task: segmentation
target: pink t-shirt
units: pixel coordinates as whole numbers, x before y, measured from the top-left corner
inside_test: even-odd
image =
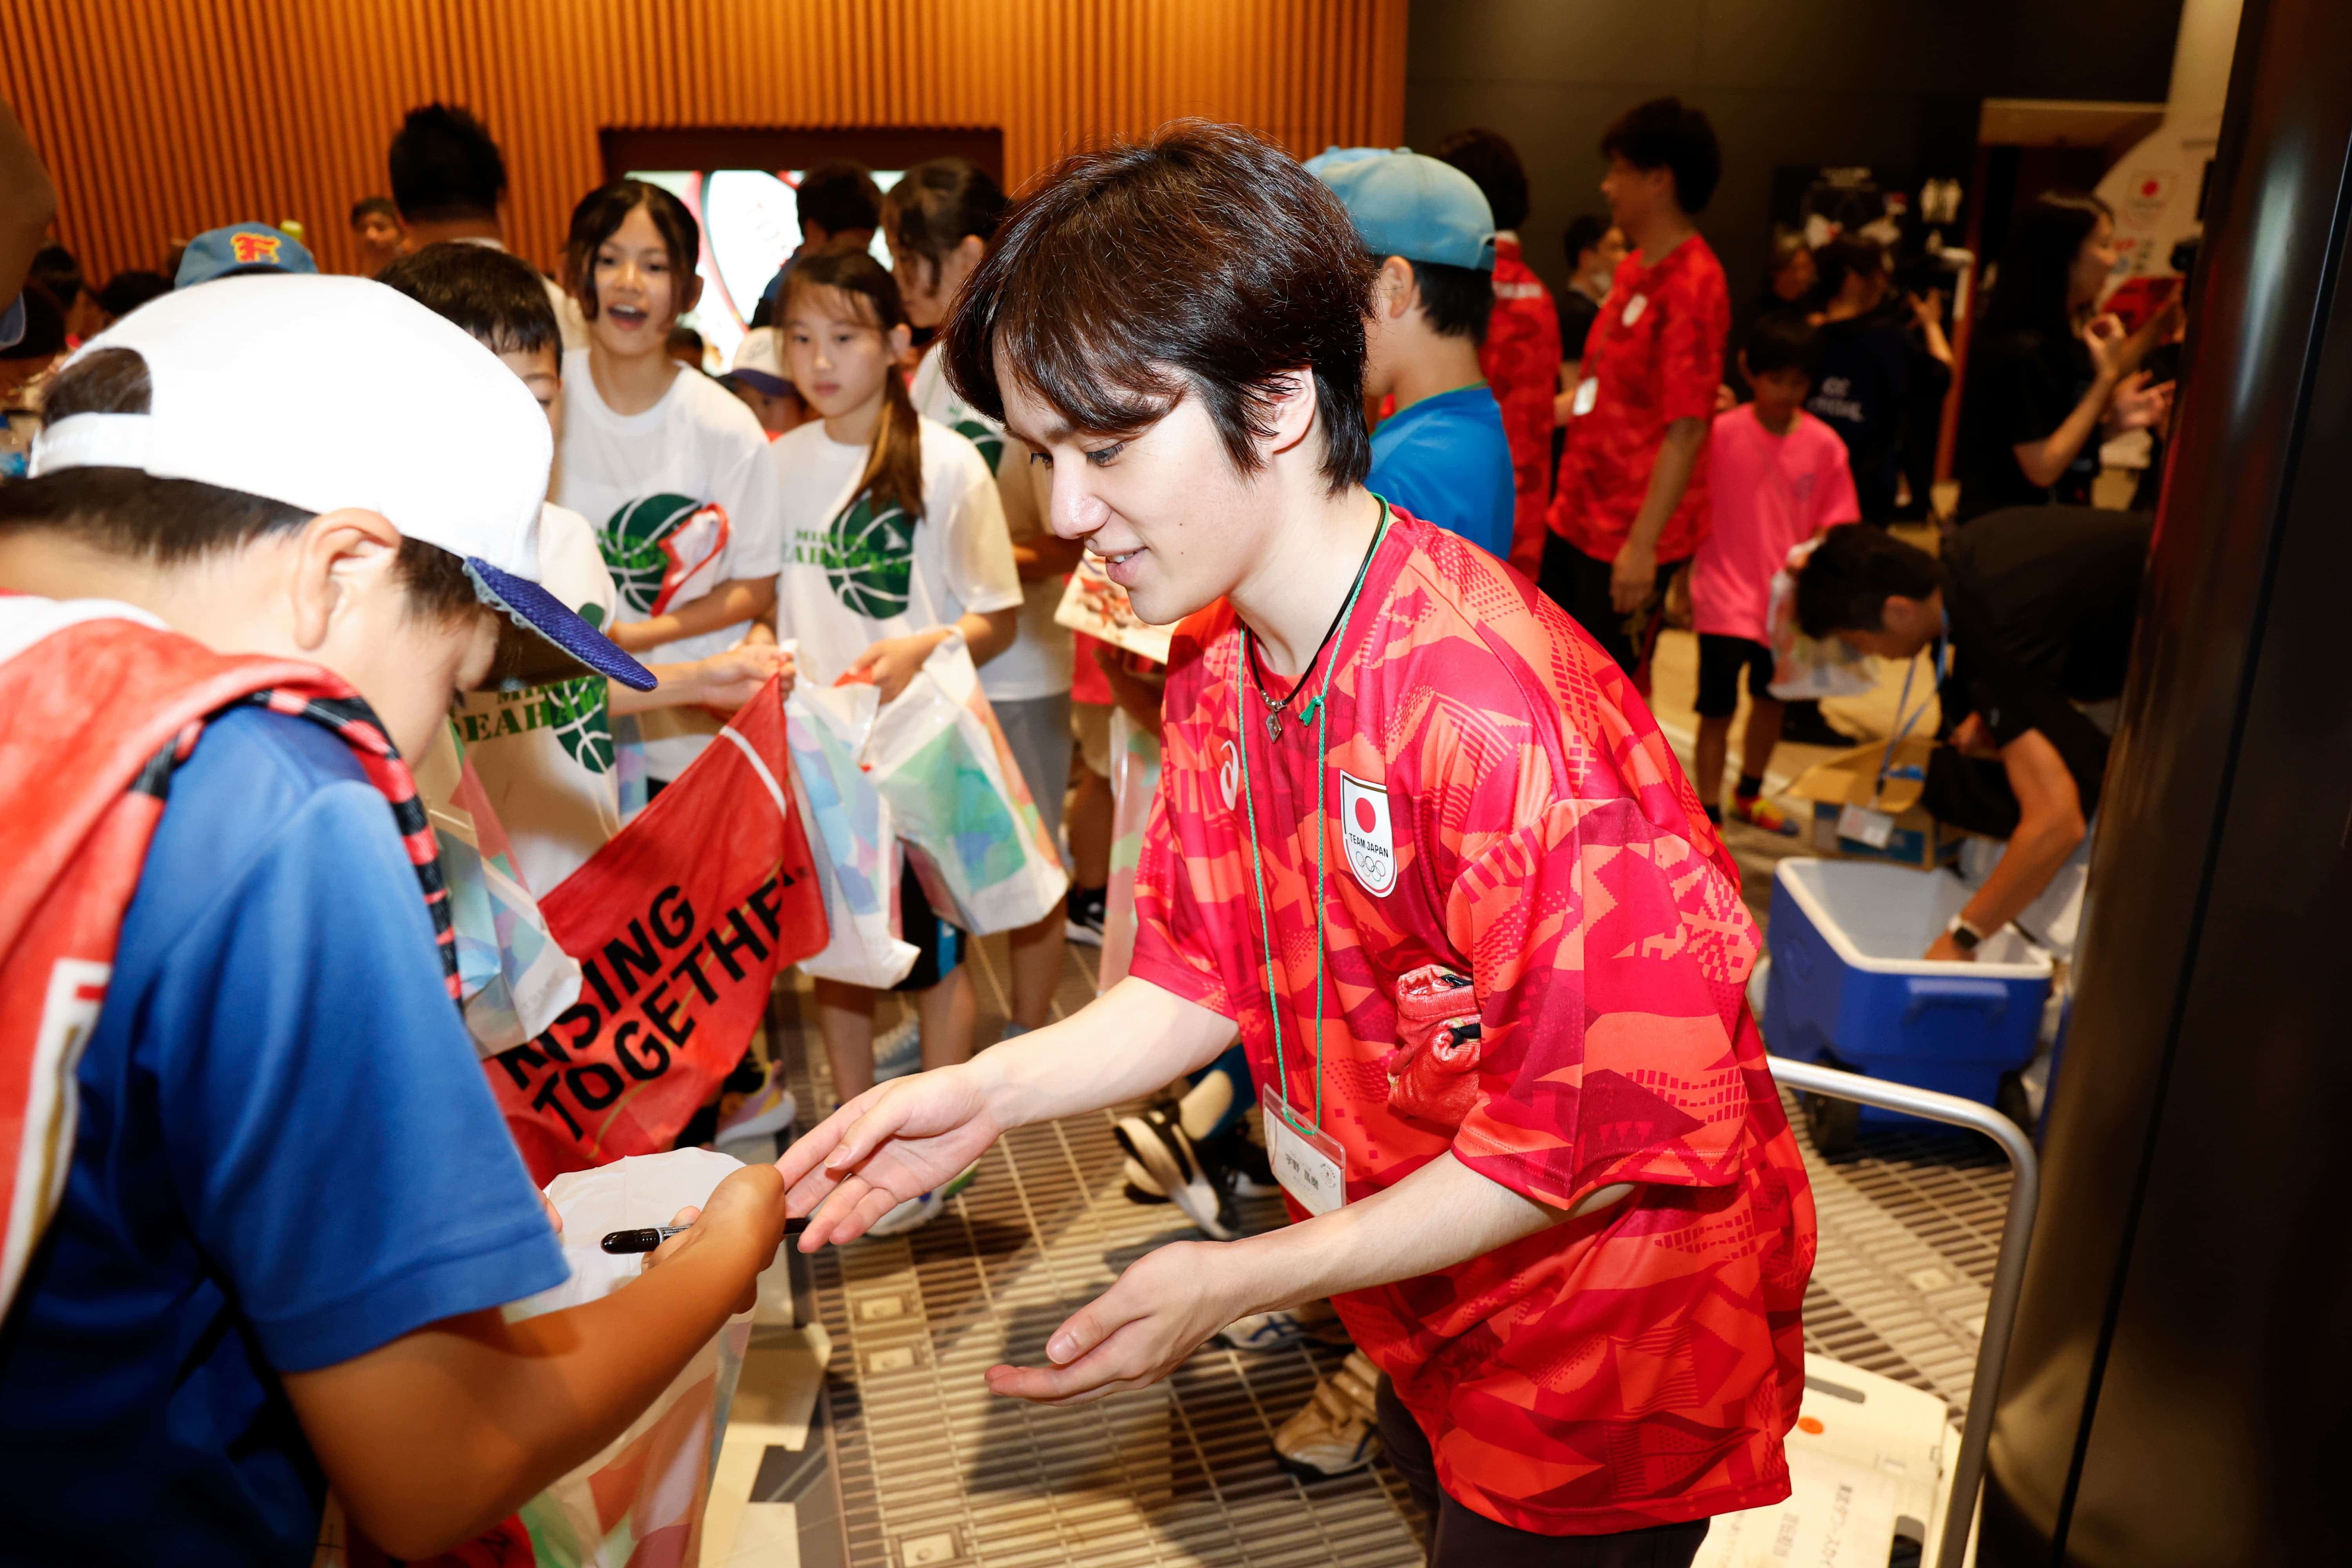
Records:
[[[1695,555],[1691,589],[1696,630],[1703,634],[1729,635],[1768,644],[1767,615],[1772,575],[1781,567],[1790,550],[1831,525],[1859,520],[1858,503],[1843,442],[1825,422],[1800,410],[1786,436],[1774,436],[1757,419],[1752,404],[1744,404],[1715,417],[1709,446],[1714,527]]]

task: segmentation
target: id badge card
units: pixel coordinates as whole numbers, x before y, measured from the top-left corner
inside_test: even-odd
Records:
[[[1307,1133],[1293,1124],[1286,1111],[1279,1088],[1267,1084],[1260,1091],[1268,1154],[1273,1172],[1285,1192],[1315,1216],[1334,1211],[1345,1203],[1346,1152],[1339,1142],[1326,1133]]]

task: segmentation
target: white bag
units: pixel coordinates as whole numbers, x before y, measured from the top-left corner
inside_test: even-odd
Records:
[[[611,1568],[651,1561],[694,1563],[711,1478],[751,1329],[751,1312],[732,1316],[643,1414],[603,1451],[527,1501],[518,1513],[538,1562]],[[593,1300],[626,1286],[643,1268],[639,1256],[604,1254],[599,1239],[612,1230],[667,1225],[680,1208],[702,1205],[739,1162],[708,1151],[690,1149],[637,1157],[558,1176],[545,1190],[563,1219],[564,1251],[573,1271],[570,1281],[505,1309],[509,1321]]]
[[[1103,942],[1097,979],[1097,994],[1107,991],[1129,973],[1136,938],[1135,888],[1142,844],[1159,784],[1162,762],[1160,742],[1130,717],[1124,708],[1114,707],[1110,721],[1113,805],[1113,838],[1106,898]]]
[[[1795,609],[1795,576],[1822,538],[1820,534],[1791,548],[1781,569],[1771,579],[1766,624],[1774,657],[1774,674],[1769,689],[1772,697],[1784,701],[1863,695],[1875,689],[1876,673],[1869,656],[1854,653],[1836,637],[1817,640],[1805,636],[1798,623]]]
[[[939,646],[900,695],[881,710],[863,756],[873,783],[891,806],[897,830],[938,913],[976,936],[1031,926],[1058,907],[1067,892],[1068,878],[978,680],[975,668],[961,637],[950,636]]]
[[[812,976],[883,990],[905,979],[919,950],[899,939],[896,903],[900,863],[890,805],[859,765],[878,707],[878,692],[870,685],[817,688],[797,681],[784,707],[793,787],[803,822],[808,828],[830,931],[827,947],[800,966]]]

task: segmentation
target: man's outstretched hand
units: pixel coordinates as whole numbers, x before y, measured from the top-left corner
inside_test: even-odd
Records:
[[[799,1244],[803,1252],[856,1238],[900,1203],[943,1185],[975,1160],[1003,1132],[989,1103],[984,1078],[972,1063],[880,1084],[850,1101],[788,1148],[777,1162],[786,1187],[788,1213],[811,1218]]]
[[[1108,1290],[1068,1319],[1046,1342],[1047,1368],[1029,1368],[999,1364],[985,1374],[993,1394],[1050,1405],[1077,1405],[1156,1383],[1166,1377],[1218,1331],[1255,1309],[1237,1247],[1212,1243],[1179,1242],[1161,1247],[1136,1259]]]

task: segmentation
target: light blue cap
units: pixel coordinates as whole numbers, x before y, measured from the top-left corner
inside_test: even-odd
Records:
[[[262,223],[240,223],[204,232],[190,242],[184,252],[173,287],[183,289],[225,277],[257,272],[315,274],[319,271],[310,252],[298,239],[279,229]]]
[[[1366,248],[1376,255],[1491,271],[1496,262],[1495,228],[1490,209],[1483,194],[1469,176],[1444,162],[1403,149],[1341,148],[1334,146],[1304,164],[1340,197]]]

